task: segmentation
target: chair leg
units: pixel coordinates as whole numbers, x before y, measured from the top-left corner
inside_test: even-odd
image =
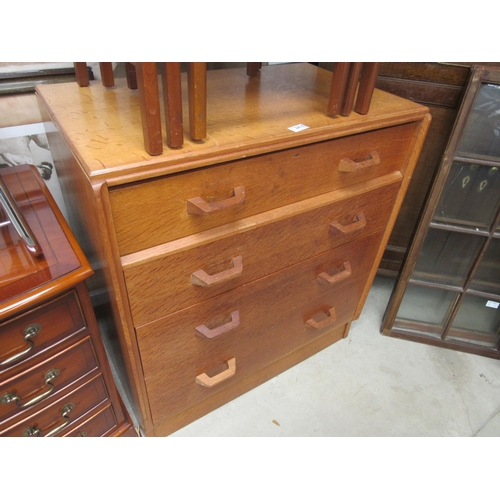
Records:
[[[340,113],[343,102],[349,71],[350,63],[342,62],[336,62],[332,72],[332,80],[330,90],[329,100],[327,109],[327,113],[331,115],[337,115]]]
[[[84,87],[89,86],[89,77],[86,62],[73,62],[75,71],[76,79],[77,82],[80,87]]]
[[[379,70],[380,63],[363,63],[361,76],[358,93],[354,110],[358,113],[363,115],[368,113],[370,106]]]
[[[207,93],[206,86],[207,76],[206,63],[194,62],[188,63],[188,99],[189,109],[190,135],[193,140],[201,140],[206,138],[206,103]]]
[[[347,82],[346,87],[345,95],[344,99],[340,113],[343,116],[349,116],[353,109],[354,102],[360,77],[362,67],[362,63],[357,62],[355,63],[351,63]]]
[[[138,87],[138,92],[141,114],[145,148],[148,154],[153,155],[158,155],[163,152],[160,103],[159,99],[158,76],[156,63],[152,62],[142,62],[140,63],[135,63]]]
[[[167,145],[172,148],[177,148],[182,146],[184,137],[183,126],[182,103],[181,80],[181,67],[180,62],[165,63],[165,71],[163,77],[163,93],[165,109],[165,115],[167,139]]]
[[[114,80],[114,76],[113,72],[112,63],[108,62],[100,62],[99,64],[100,68],[102,84],[104,87],[109,88],[114,87],[115,83]]]
[[[262,66],[262,62],[247,62],[247,76],[256,76],[259,72]]]
[[[130,62],[126,62],[125,67],[127,83],[128,88],[132,90],[136,90],[138,88],[137,81],[136,70],[134,64]]]

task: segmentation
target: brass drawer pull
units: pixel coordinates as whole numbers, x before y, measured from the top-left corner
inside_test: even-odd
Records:
[[[212,203],[206,201],[200,197],[192,198],[187,200],[187,213],[193,215],[208,215],[232,207],[243,205],[245,202],[245,186],[238,186],[233,189],[233,196],[229,198],[222,200],[211,202]]]
[[[326,271],[322,273],[317,276],[317,281],[321,283],[332,284],[337,283],[341,281],[350,277],[351,275],[351,266],[349,261],[345,261],[342,265],[339,272],[333,275],[329,275]]]
[[[366,226],[366,218],[362,212],[355,216],[354,220],[351,224],[343,225],[338,222],[334,222],[330,223],[329,228],[330,233],[335,234],[341,233],[344,234],[348,234],[360,230]]]
[[[198,332],[203,336],[210,339],[214,338],[222,334],[232,330],[238,328],[240,323],[239,309],[230,313],[230,321],[225,324],[213,329],[209,329],[205,324],[201,325],[195,328],[197,332]]]
[[[380,157],[378,151],[372,151],[370,154],[370,158],[364,161],[360,162],[356,162],[352,159],[346,158],[341,159],[339,163],[338,170],[340,172],[355,172],[367,168],[379,165],[380,163]]]
[[[320,322],[315,321],[314,319],[310,319],[306,321],[305,325],[312,328],[316,330],[319,330],[324,328],[332,324],[336,321],[336,314],[335,307],[333,307],[328,310],[326,319]]]
[[[235,375],[236,371],[236,362],[235,357],[227,361],[228,369],[210,378],[206,373],[204,373],[196,377],[196,383],[205,387],[211,388]]]
[[[238,256],[232,259],[232,267],[229,269],[213,275],[209,275],[203,270],[199,270],[191,274],[191,281],[193,285],[205,287],[216,285],[241,276],[243,269],[242,256]]]
[[[0,399],[0,403],[5,404],[16,402],[16,405],[20,408],[26,408],[31,406],[41,401],[46,398],[54,391],[55,387],[52,382],[59,375],[60,371],[58,368],[50,370],[44,375],[45,385],[49,386],[49,389],[23,404],[21,404],[21,398],[14,392],[5,393]]]
[[[49,437],[53,436],[62,430],[70,424],[70,412],[74,409],[75,405],[72,403],[68,403],[62,408],[61,412],[61,416],[64,421],[60,424],[48,431],[44,435],[42,430],[35,426],[28,427],[24,430],[22,435],[25,437]]]
[[[42,328],[39,324],[33,323],[32,325],[28,325],[23,331],[24,340],[29,344],[29,347],[23,351],[19,352],[13,356],[2,361],[0,361],[0,366],[5,366],[15,362],[19,360],[25,356],[35,347],[35,343],[31,340],[34,336],[39,334]]]

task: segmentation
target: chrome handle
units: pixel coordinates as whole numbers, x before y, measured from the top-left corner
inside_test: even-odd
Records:
[[[23,241],[29,252],[38,257],[44,254],[37,240],[23,216],[8,188],[0,175],[0,204],[6,213],[9,220],[14,227],[19,236]]]
[[[42,327],[38,324],[31,324],[26,327],[23,331],[24,340],[30,344],[29,347],[22,351],[1,362],[0,361],[0,366],[4,366],[12,363],[22,358],[30,352],[35,346],[34,342],[30,339],[37,335],[41,331]]]
[[[62,430],[70,424],[70,412],[74,409],[75,405],[72,403],[68,403],[62,408],[61,412],[61,416],[64,421],[60,424],[48,431],[42,436],[43,431],[37,427],[33,426],[29,427],[24,430],[22,435],[25,437],[49,437],[53,436]]]
[[[56,368],[47,372],[44,377],[45,384],[49,386],[49,389],[23,404],[21,404],[21,398],[14,392],[9,392],[4,394],[0,399],[0,403],[7,404],[15,402],[18,408],[26,408],[31,406],[39,402],[49,396],[55,389],[55,386],[51,382],[56,379],[60,372],[60,370]]]

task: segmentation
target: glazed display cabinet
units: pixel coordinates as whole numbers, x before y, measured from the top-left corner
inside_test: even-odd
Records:
[[[475,66],[455,126],[424,210],[411,247],[385,314],[382,329],[384,334],[496,358],[500,357],[500,77],[500,71],[480,66]]]

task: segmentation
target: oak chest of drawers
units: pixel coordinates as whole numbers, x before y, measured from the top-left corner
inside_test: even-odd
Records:
[[[137,96],[118,80],[115,89],[105,90],[99,83],[83,89],[72,83],[39,87],[37,91],[58,173],[71,208],[71,226],[95,268],[100,270],[92,283],[93,301],[107,321],[108,342],[113,346],[144,434],[165,436],[346,336],[351,322],[359,316],[408,184],[429,124],[428,109],[376,89],[369,114],[337,118],[326,116],[330,73],[307,64],[264,67],[259,78],[248,81],[243,69],[211,71],[208,75],[208,139],[198,142],[186,140],[183,148],[151,157],[144,152]],[[288,128],[301,124],[299,133]]]
[[[136,435],[115,387],[93,311],[85,281],[93,272],[34,166],[22,165],[0,170],[2,182],[2,218],[9,222],[1,227],[0,262],[0,426],[0,436],[119,436]]]

